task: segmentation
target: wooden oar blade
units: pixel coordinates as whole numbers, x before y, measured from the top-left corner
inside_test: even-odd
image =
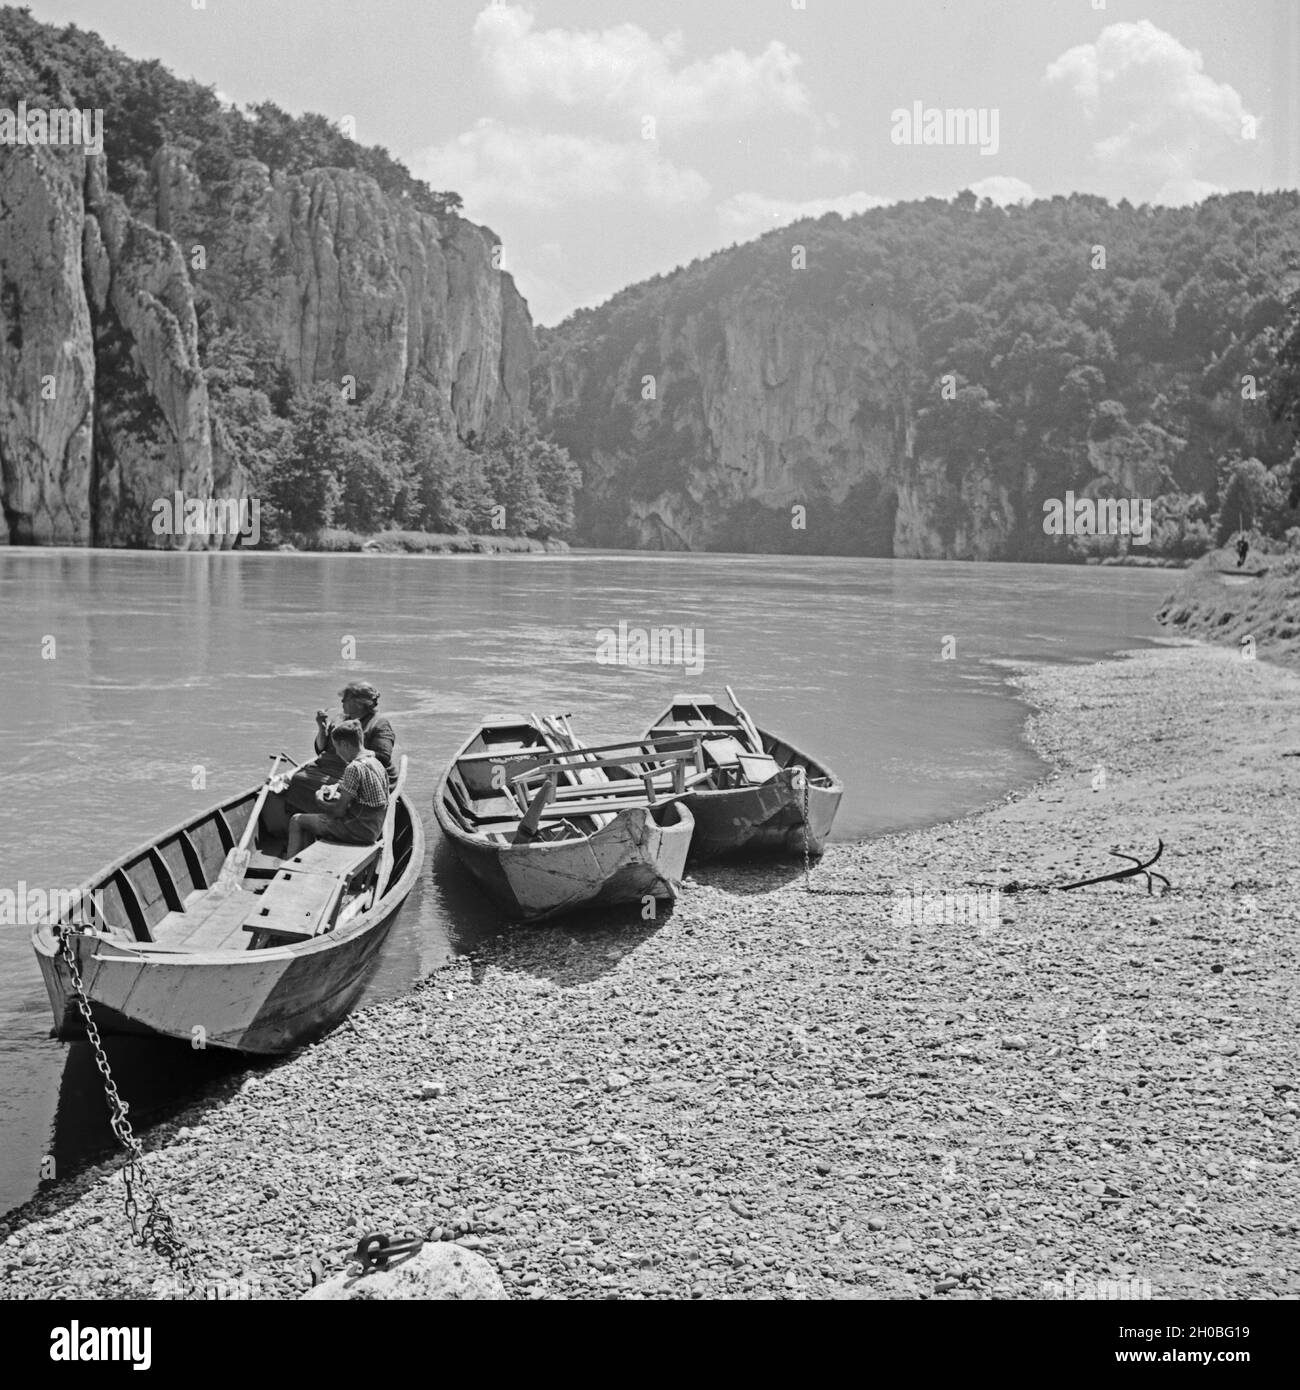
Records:
[[[251,847],[261,813],[272,784],[275,780],[283,754],[278,754],[267,781],[263,784],[254,803],[249,819],[239,843],[228,852],[216,883],[210,891],[215,897],[225,896],[241,889],[251,858]]]
[[[229,851],[216,882],[211,891],[218,896],[224,896],[241,889],[251,856],[251,850],[235,848]]]

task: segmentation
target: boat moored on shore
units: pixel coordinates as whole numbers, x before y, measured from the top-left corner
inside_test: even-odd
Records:
[[[651,745],[684,736],[700,738],[706,776],[686,791],[684,799],[696,822],[692,846],[692,858],[776,852],[789,855],[822,855],[843,793],[843,783],[829,768],[777,735],[758,727],[738,705],[733,713],[717,703],[711,695],[679,694],[647,730],[646,739]]]
[[[673,788],[684,788],[697,757],[692,740],[678,740],[676,749],[660,751],[634,743],[584,749],[566,728],[551,721],[486,720],[467,739],[443,775],[433,799],[436,819],[467,871],[507,918],[534,921],[590,905],[676,897],[695,823]]]
[[[99,1031],[157,1035],[249,1054],[281,1054],[327,1031],[349,1013],[364,989],[394,920],[417,880],[425,853],[421,818],[403,791],[407,760],[403,758],[380,840],[370,846],[317,841],[289,860],[276,853],[256,822],[263,788],[256,787],[168,831],[113,863],[70,897],[80,910],[39,923],[31,934],[60,1037],[81,1036],[85,1027],[77,995],[78,978]]]

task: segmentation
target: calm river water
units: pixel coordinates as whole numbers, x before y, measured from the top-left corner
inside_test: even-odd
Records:
[[[257,779],[273,750],[309,756],[315,709],[336,707],[339,686],[358,675],[376,683],[411,765],[408,788],[424,813],[431,849],[421,881],[396,924],[369,998],[395,994],[497,923],[441,847],[429,801],[440,769],[480,714],[514,711],[566,712],[591,743],[640,733],[677,690],[714,692],[731,683],[756,719],[831,762],[848,784],[834,838],[854,840],[964,814],[1035,778],[1042,769],[1020,738],[1025,712],[992,662],[1018,657],[1086,661],[1158,634],[1150,615],[1172,579],[1162,571],[852,559],[584,553],[570,556],[444,557],[176,554],[0,549],[0,729],[0,886],[72,887],[124,851]],[[44,989],[23,925],[0,927],[0,1212],[33,1195],[47,1154],[63,1172],[109,1141],[102,1095],[86,1045],[53,1041]],[[109,1051],[139,1126],[238,1064],[181,1047],[121,1039]],[[703,637],[703,673],[598,664],[599,632],[625,621],[631,629],[679,625]],[[955,659],[941,659],[944,637],[955,638]]]

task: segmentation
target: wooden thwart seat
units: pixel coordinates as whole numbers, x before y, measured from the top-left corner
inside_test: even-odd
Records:
[[[248,916],[243,929],[275,943],[314,938],[334,925],[344,893],[379,863],[383,848],[382,842],[362,844],[317,840],[287,861],[261,894],[256,908]]]
[[[736,740],[728,736],[705,739],[702,745],[705,761],[715,766],[735,766],[742,754],[748,754],[748,750]]]
[[[283,867],[292,867],[319,873],[328,873],[344,879],[355,878],[373,860],[377,861],[382,849],[381,843],[363,844],[344,843],[318,839],[291,859],[284,861]]]
[[[612,803],[606,799],[596,799],[583,802],[567,801],[546,806],[540,813],[540,820],[551,820],[570,817],[605,816],[612,820],[614,813],[630,809],[657,807],[671,804],[671,800],[651,802],[643,796],[635,799],[627,798]]]
[[[741,772],[746,781],[752,784],[760,785],[779,774],[780,767],[774,758],[766,754],[742,754],[738,757]]]
[[[296,867],[287,867],[280,872],[254,904],[243,925],[243,930],[266,934],[277,941],[310,939],[318,935],[332,924],[346,881],[336,873],[324,873]],[[365,849],[369,847],[339,847]]]

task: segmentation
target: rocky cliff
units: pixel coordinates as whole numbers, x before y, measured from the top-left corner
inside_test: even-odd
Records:
[[[1128,541],[1045,534],[1045,504],[1066,494],[1153,499],[1156,524],[1152,550],[1172,555],[1200,553],[1226,459],[1255,456],[1284,490],[1294,435],[1265,404],[1300,260],[1300,196],[1236,194],[1187,209],[1138,209],[1079,194],[1004,211],[967,194],[794,225],[633,287],[543,333],[533,406],[583,471],[578,537],[599,545],[938,558],[1073,560]],[[1248,257],[1240,250],[1252,228],[1268,252]]]
[[[877,305],[844,305],[835,316],[797,310],[773,297],[739,293],[695,314],[647,316],[648,332],[621,342],[615,361],[575,348],[558,329],[540,368],[537,397],[559,439],[583,465],[582,528],[600,543],[666,550],[750,549],[740,531],[804,533],[813,540],[844,529],[844,508],[859,511],[869,497],[871,514],[863,527],[864,553],[940,557],[951,550],[987,556],[1001,545],[1010,514],[1004,489],[978,469],[961,479],[962,517],[955,536],[941,537],[933,517],[953,496],[945,471],[917,457],[911,382],[917,368],[917,328],[911,317]],[[602,399],[611,422],[585,434],[574,424],[588,418]]]
[[[0,380],[0,496],[7,524],[0,528],[0,545],[14,539],[42,542],[86,543],[91,537],[95,361],[92,328],[82,272],[82,245],[85,222],[84,161],[79,155],[60,160],[38,150],[21,159],[0,148]]]
[[[510,277],[496,267],[493,234],[458,217],[417,211],[355,169],[322,168],[290,175],[244,159],[220,190],[205,189],[189,149],[165,145],[153,160],[151,188],[128,205],[108,189],[103,157],[76,150],[6,146],[0,148],[0,497],[5,515],[0,542],[198,547],[233,543],[226,537],[154,535],[152,503],[179,490],[188,498],[243,497],[249,482],[208,394],[196,303],[210,309],[212,321],[267,342],[299,386],[327,380],[384,396],[408,396],[443,412],[463,438],[526,419],[534,343],[529,313]]]
[[[463,437],[522,420],[528,409],[529,377],[534,355],[531,319],[511,277],[494,264],[498,242],[490,232],[453,214],[440,219],[385,195],[373,180],[351,169],[319,168],[300,174],[274,173],[255,159],[236,161],[229,180],[214,195],[195,174],[193,153],[169,146],[159,151],[152,169],[158,193],[155,224],[204,265],[195,273],[220,307],[220,316],[273,344],[299,385],[354,377],[382,397],[407,394],[440,399]]]

